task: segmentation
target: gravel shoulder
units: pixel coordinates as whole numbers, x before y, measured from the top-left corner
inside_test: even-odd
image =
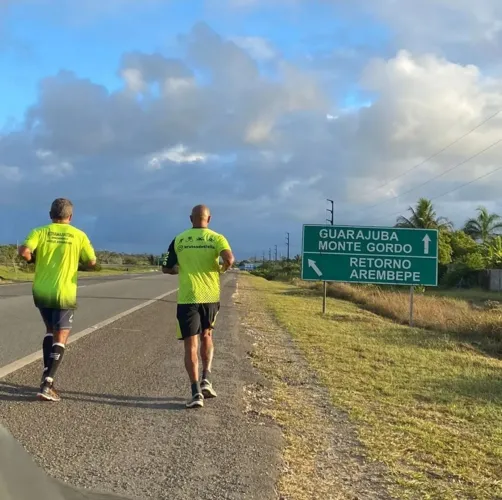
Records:
[[[175,293],[70,345],[57,378],[57,386],[63,398],[59,404],[41,403],[34,399],[40,372],[39,364],[30,365],[0,382],[0,421],[50,475],[71,485],[145,499],[277,499],[275,488],[281,464],[282,436],[277,424],[265,419],[250,419],[245,416],[246,404],[242,388],[259,384],[261,379],[246,356],[251,347],[241,334],[238,313],[232,302],[236,278],[231,273],[224,281],[221,310],[215,335],[214,386],[220,396],[199,410],[185,410],[184,403],[189,394],[189,386],[183,364],[181,343],[175,339]]]

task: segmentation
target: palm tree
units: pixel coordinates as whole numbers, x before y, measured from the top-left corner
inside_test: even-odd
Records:
[[[489,213],[485,207],[477,207],[478,217],[469,219],[465,224],[464,231],[475,240],[485,243],[493,238],[502,227],[502,217],[495,213]]]
[[[499,269],[502,268],[502,236],[495,236],[488,241],[483,244],[486,250],[488,266],[491,268]]]
[[[407,228],[449,230],[453,229],[453,225],[446,217],[437,217],[434,207],[431,201],[425,198],[420,198],[417,203],[415,208],[411,207],[408,209],[411,213],[411,217],[399,216],[394,227]]]

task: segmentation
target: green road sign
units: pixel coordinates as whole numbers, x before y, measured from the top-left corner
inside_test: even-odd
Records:
[[[302,257],[302,280],[403,285],[414,285],[437,286],[438,270],[438,230],[378,227],[336,226],[326,225],[303,225]]]

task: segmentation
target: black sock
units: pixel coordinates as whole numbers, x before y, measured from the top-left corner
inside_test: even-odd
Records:
[[[208,380],[209,382],[211,373],[209,370],[203,370],[202,376],[202,380]]]
[[[192,396],[194,396],[201,393],[200,385],[199,381],[198,381],[191,384]]]
[[[53,345],[47,372],[46,373],[46,378],[49,378],[53,380],[57,370],[61,363],[65,350],[65,346],[60,343],[54,343]]]
[[[47,369],[49,365],[51,352],[52,352],[53,342],[53,335],[51,334],[46,334],[43,341],[43,354],[44,372],[48,370]]]

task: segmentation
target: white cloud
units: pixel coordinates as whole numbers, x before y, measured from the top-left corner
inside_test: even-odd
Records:
[[[146,85],[143,79],[142,73],[139,69],[133,68],[126,68],[122,70],[121,74],[128,88],[132,91],[136,93],[142,92]]]
[[[245,50],[250,54],[253,59],[260,61],[266,61],[274,59],[277,55],[277,53],[270,43],[270,42],[265,39],[261,37],[233,37],[230,39],[240,47]]]
[[[173,77],[171,78],[167,78],[164,88],[166,92],[176,93],[181,92],[187,90],[187,91],[194,88],[195,84],[194,80],[191,78],[179,78]]]
[[[61,178],[73,172],[74,168],[73,164],[69,161],[60,159],[58,155],[51,150],[43,149],[39,149],[35,151],[36,158],[41,162],[40,169],[43,175]]]
[[[49,175],[60,178],[65,176],[73,172],[74,168],[71,162],[63,161],[58,163],[51,163],[43,165],[41,169],[44,174]]]
[[[52,156],[52,154],[50,151],[44,150],[37,150],[35,153],[38,159],[43,160]]]
[[[168,161],[176,164],[204,162],[208,160],[209,155],[203,153],[193,152],[189,152],[187,148],[184,145],[180,144],[174,147],[152,154],[148,160],[146,167],[147,170],[158,170],[163,168]]]
[[[20,167],[14,166],[0,165],[0,177],[6,180],[6,181],[17,182],[21,181],[23,177]]]

